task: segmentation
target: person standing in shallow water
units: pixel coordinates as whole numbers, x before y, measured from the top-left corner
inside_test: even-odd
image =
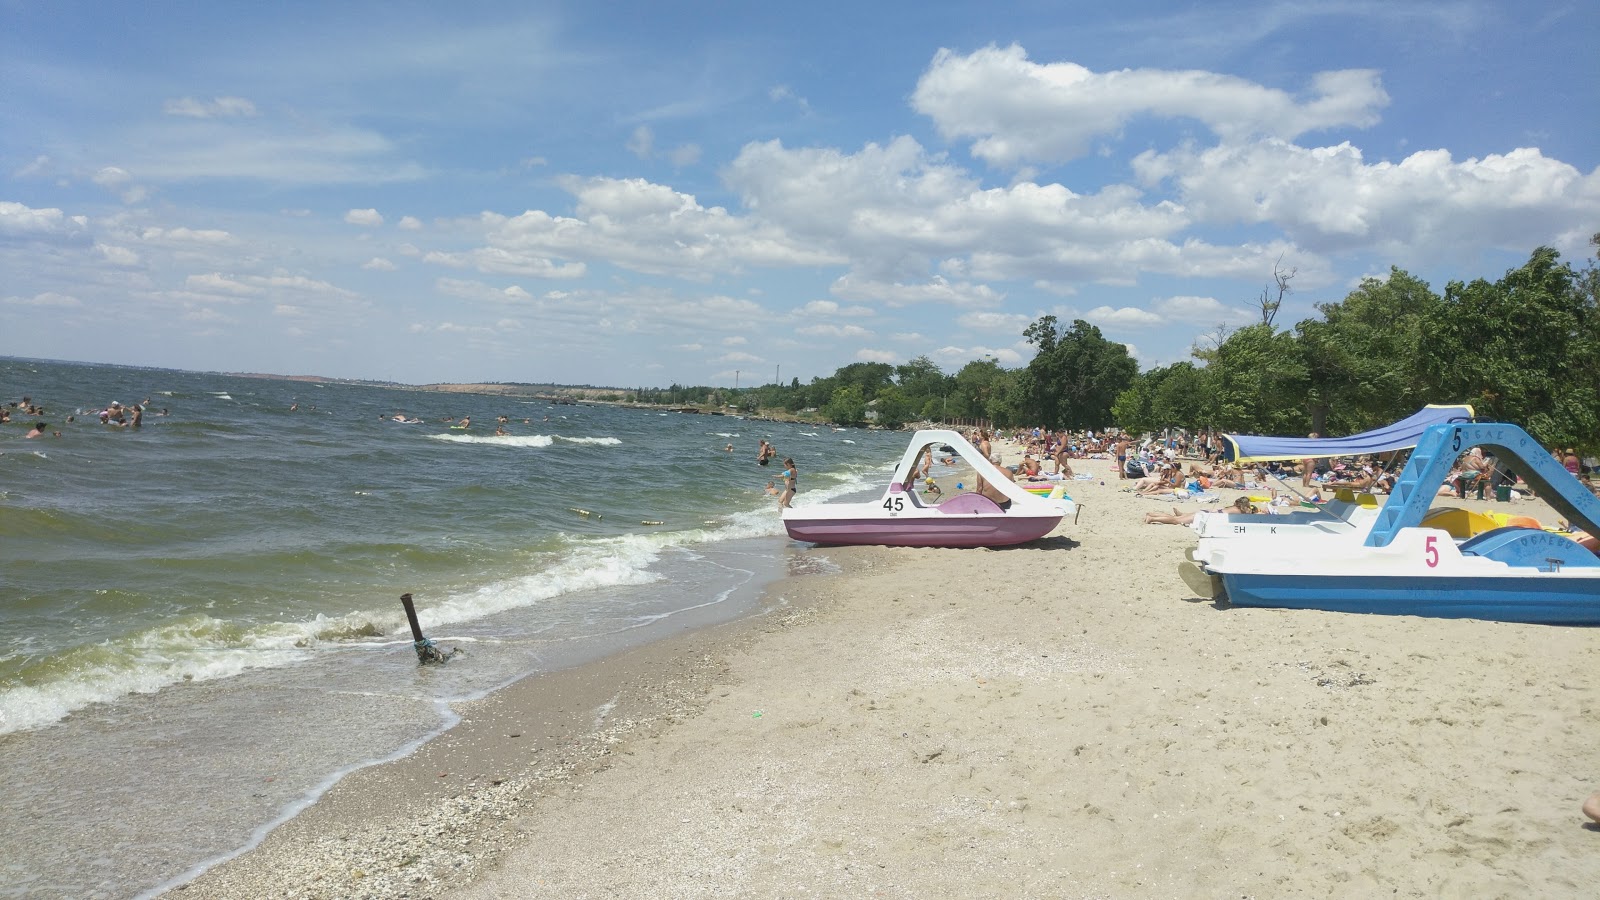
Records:
[[[789,508],[792,500],[797,490],[797,471],[793,458],[785,458],[784,463],[785,468],[782,474],[785,483],[784,489],[779,498],[780,509]]]

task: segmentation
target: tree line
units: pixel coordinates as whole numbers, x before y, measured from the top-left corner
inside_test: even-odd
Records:
[[[638,402],[732,406],[745,413],[779,409],[842,424],[876,423],[891,428],[916,420],[990,419],[996,427],[1041,426],[1050,429],[1102,429],[1112,425],[1136,433],[1170,428],[1265,434],[1348,434],[1391,423],[1430,403],[1470,403],[1481,418],[1518,423],[1544,444],[1600,450],[1600,267],[1593,258],[1576,270],[1549,247],[1539,247],[1524,264],[1497,280],[1451,281],[1441,295],[1403,269],[1392,268],[1386,278],[1367,278],[1341,301],[1316,304],[1318,315],[1281,330],[1274,319],[1294,272],[1274,271],[1278,293],[1260,296],[1261,322],[1231,330],[1220,327],[1192,349],[1193,361],[1141,371],[1123,344],[1107,340],[1097,327],[1080,319],[1064,326],[1053,316],[1041,317],[1022,332],[1035,354],[1025,366],[1007,370],[989,356],[948,375],[924,355],[901,365],[855,362],[826,377],[739,389],[679,386],[636,390]],[[1600,233],[1590,243],[1600,251]]]
[[[1318,315],[1281,332],[1265,321],[1225,333],[1193,353],[1204,365],[1183,362],[1141,373],[1115,401],[1111,413],[1117,424],[1132,431],[1176,427],[1262,434],[1349,434],[1379,427],[1407,416],[1427,404],[1469,403],[1481,419],[1512,422],[1546,445],[1600,450],[1600,269],[1593,258],[1580,270],[1564,264],[1555,250],[1541,246],[1521,265],[1496,280],[1451,281],[1441,295],[1404,270],[1392,267],[1386,279],[1367,278],[1340,302],[1317,304]],[[1590,243],[1600,249],[1600,233]]]

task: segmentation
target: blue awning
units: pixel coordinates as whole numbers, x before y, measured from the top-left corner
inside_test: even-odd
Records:
[[[1472,419],[1475,410],[1469,405],[1430,405],[1402,421],[1364,433],[1336,438],[1295,438],[1225,434],[1227,456],[1240,462],[1258,462],[1363,455],[1415,447],[1424,431],[1430,426]]]

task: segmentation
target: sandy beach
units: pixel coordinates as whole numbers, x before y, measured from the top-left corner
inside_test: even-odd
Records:
[[[462,723],[405,758],[354,772],[254,848],[181,887],[184,897],[663,897],[1580,896],[1600,880],[1600,832],[1585,826],[1578,807],[1600,784],[1600,747],[1592,732],[1600,682],[1600,629],[1221,607],[1193,597],[1175,571],[1194,534],[1186,527],[1140,524],[1143,512],[1172,506],[1124,493],[1104,460],[1077,467],[1106,479],[1073,483],[1082,514],[1039,543],[999,551],[793,547],[794,556],[831,562],[825,574],[798,574],[769,586],[762,615],[649,645],[589,666],[525,680],[459,709]],[[1549,507],[1530,501],[1514,511],[1554,522]]]

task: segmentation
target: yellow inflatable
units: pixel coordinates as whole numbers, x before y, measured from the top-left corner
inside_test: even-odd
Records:
[[[1441,529],[1447,531],[1454,539],[1463,540],[1499,527],[1503,524],[1490,516],[1463,508],[1443,506],[1431,509],[1422,520],[1421,526]]]

